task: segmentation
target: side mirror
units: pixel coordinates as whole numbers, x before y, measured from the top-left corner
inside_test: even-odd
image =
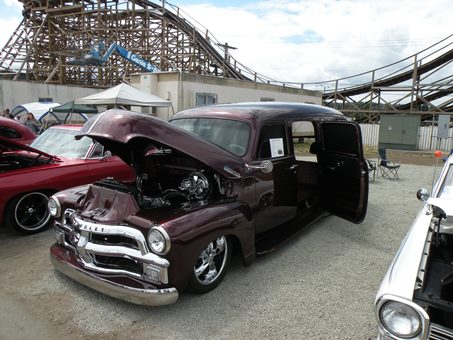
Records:
[[[273,164],[271,161],[267,160],[263,160],[260,164],[261,165],[250,165],[246,164],[246,168],[250,170],[251,169],[259,169],[264,173],[269,173],[273,171]]]
[[[425,202],[429,199],[430,195],[430,193],[427,189],[423,188],[422,188],[417,191],[416,196],[419,201]]]
[[[101,160],[105,160],[111,157],[112,157],[112,153],[111,152],[107,150],[107,152],[106,150],[102,158],[101,159]]]

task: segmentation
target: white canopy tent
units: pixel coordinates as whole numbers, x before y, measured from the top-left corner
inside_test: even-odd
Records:
[[[47,102],[43,103],[39,102],[31,102],[33,103],[28,103],[19,105],[13,108],[11,112],[15,118],[20,119],[22,119],[25,114],[29,112],[34,114],[35,119],[40,120],[40,118],[52,108],[60,105],[59,103],[51,102]]]
[[[123,83],[116,86],[92,95],[76,99],[74,104],[101,105],[107,105],[122,106],[127,105],[131,106],[152,107],[171,107],[171,102],[154,95],[146,93],[132,86],[125,83]]]

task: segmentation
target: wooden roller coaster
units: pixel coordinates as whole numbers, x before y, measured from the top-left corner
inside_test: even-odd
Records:
[[[20,0],[24,4],[23,19],[19,26],[1,51],[0,62],[0,72],[4,77],[9,73],[14,80],[22,78],[56,84],[71,84],[88,86],[105,87],[117,84],[132,73],[141,71],[140,68],[115,55],[105,65],[78,65],[73,61],[89,53],[92,46],[101,43],[106,46],[115,43],[151,62],[161,71],[179,70],[188,72],[242,79],[256,80],[259,75],[237,62],[228,52],[228,45],[219,43],[208,31],[194,25],[182,15],[179,8],[165,2],[161,6],[146,0],[136,0],[121,2],[113,0],[98,1],[84,0],[79,1],[55,0]]]
[[[226,43],[221,43],[205,28],[192,19],[179,8],[163,0],[160,4],[145,0],[130,0],[122,2],[111,0],[19,0],[23,5],[23,19],[2,50],[0,56],[0,78],[22,79],[53,84],[68,84],[95,87],[110,87],[128,78],[131,74],[144,71],[139,66],[116,54],[112,54],[105,63],[79,62],[89,59],[94,47],[118,45],[150,63],[160,71],[179,71],[281,85],[322,91],[325,105],[337,108],[359,121],[372,122],[378,121],[380,113],[395,113],[420,114],[425,118],[433,117],[438,114],[453,111],[453,35],[407,58],[380,68],[345,78],[314,83],[276,81],[256,72],[235,60],[230,53],[231,47]]]

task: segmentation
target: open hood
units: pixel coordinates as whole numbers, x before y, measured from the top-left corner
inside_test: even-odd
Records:
[[[135,145],[128,143],[134,140],[144,140],[162,147],[176,150],[191,157],[200,161],[228,178],[239,178],[243,171],[244,167],[244,163],[241,158],[198,136],[157,118],[147,115],[124,110],[113,109],[104,112],[94,117],[87,121],[81,130],[79,137],[86,136],[94,139],[102,144],[113,153],[117,155],[128,164],[131,164],[131,153],[132,149]]]
[[[40,156],[48,158],[50,160],[59,160],[58,156],[51,155],[29,146],[0,136],[0,154],[6,151],[25,151],[34,153]]]

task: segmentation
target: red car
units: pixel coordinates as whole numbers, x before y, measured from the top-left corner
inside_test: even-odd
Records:
[[[47,226],[50,216],[47,209],[48,197],[54,193],[63,189],[93,182],[102,178],[111,177],[128,181],[134,179],[134,171],[117,156],[113,156],[108,152],[104,152],[104,148],[101,144],[93,142],[90,138],[84,137],[78,141],[74,138],[80,131],[81,126],[60,125],[48,129],[29,146],[24,145],[0,136],[0,220],[2,225],[7,225],[22,233],[29,234],[39,232]]]
[[[0,137],[2,137],[18,142],[28,145],[36,138],[36,134],[30,129],[19,121],[10,118],[0,117]]]

